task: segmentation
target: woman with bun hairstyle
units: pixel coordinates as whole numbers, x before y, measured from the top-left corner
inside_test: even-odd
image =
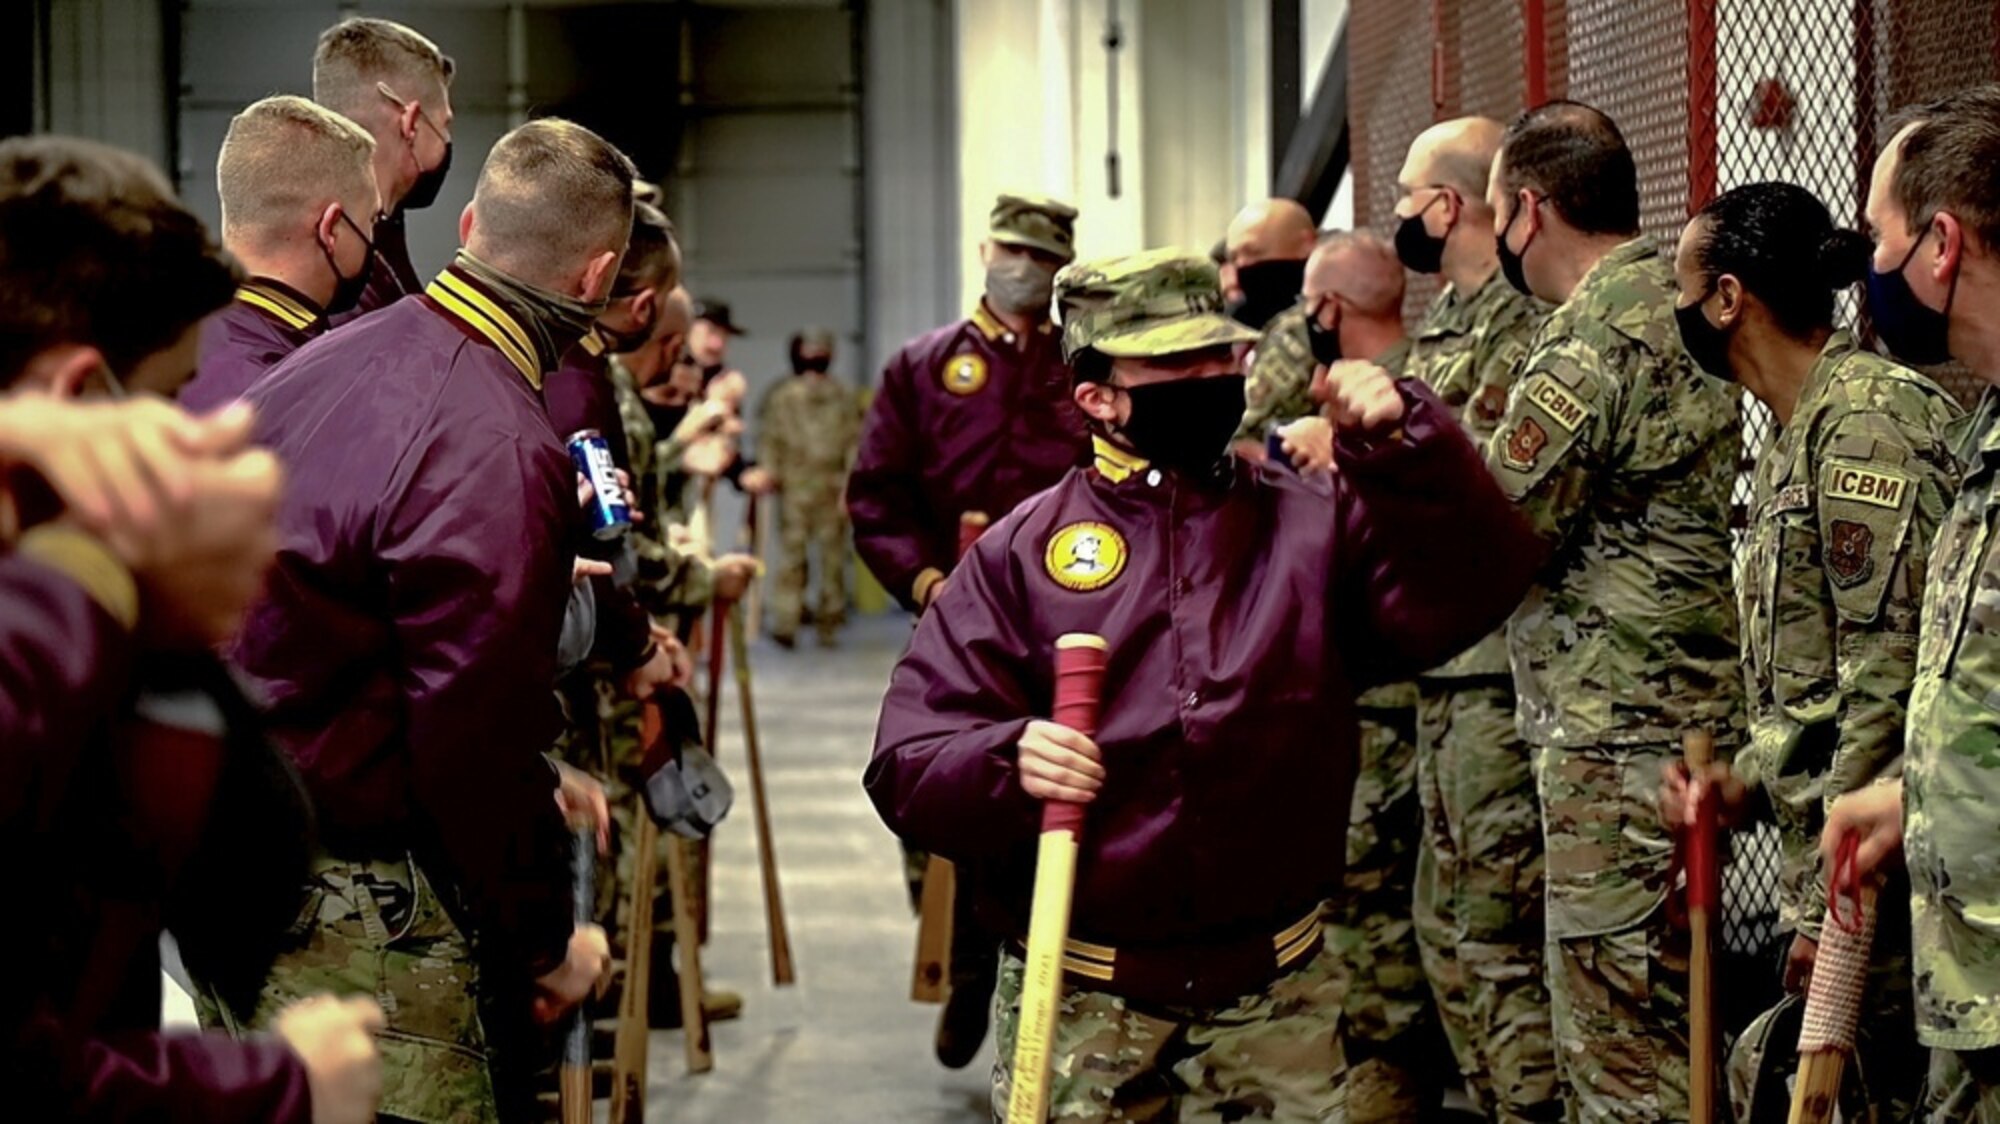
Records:
[[[1836,797],[1900,770],[1904,721],[1914,670],[1919,615],[1931,541],[1955,489],[1956,471],[1942,432],[1962,411],[1936,382],[1864,348],[1834,322],[1835,294],[1863,279],[1873,250],[1866,236],[1834,226],[1824,205],[1809,191],[1788,183],[1757,183],[1718,196],[1687,224],[1678,245],[1676,319],[1688,354],[1710,375],[1738,383],[1770,408],[1778,428],[1757,463],[1737,585],[1751,736],[1732,767],[1719,764],[1708,780],[1717,786],[1726,823],[1774,819],[1782,838],[1784,859],[1779,890],[1781,926],[1795,935],[1782,974],[1786,991],[1801,992],[1810,974],[1826,909],[1825,879],[1816,855],[1826,808]],[[1920,1097],[1926,1057],[1914,1041],[1906,889],[1880,892],[1874,965],[1864,1009],[1860,1064],[1849,1069],[1869,1086],[1846,1120],[1902,1120]],[[1755,1070],[1790,1076],[1796,1036],[1745,1034],[1744,1042],[1771,1040],[1776,1058],[1732,1057],[1731,1092],[1748,1099]],[[1662,813],[1678,825],[1691,802],[1685,770],[1670,768],[1662,797]]]

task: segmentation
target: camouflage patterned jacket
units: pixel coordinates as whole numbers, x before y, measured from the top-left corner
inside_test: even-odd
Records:
[[[1456,414],[1477,446],[1486,448],[1506,411],[1508,395],[1545,308],[1512,288],[1497,272],[1469,299],[1448,283],[1431,302],[1413,336],[1404,372],[1427,383]],[[1462,678],[1511,674],[1504,628],[1441,667],[1428,672],[1424,678]]]
[[[761,405],[759,423],[760,463],[796,495],[815,494],[829,487],[838,496],[856,451],[862,417],[857,392],[831,375],[805,374],[786,377],[772,388]]]
[[[1942,438],[1943,429],[1963,411],[1934,381],[1857,347],[1845,331],[1831,337],[1803,387],[1789,425],[1779,432],[1757,466],[1738,588],[1749,696],[1750,742],[1737,758],[1738,774],[1767,793],[1782,832],[1785,860],[1779,889],[1783,922],[1816,939],[1826,905],[1816,854],[1826,803],[1888,771],[1902,754],[1905,710],[1915,665],[1916,637],[1929,549],[1955,486],[1955,463]]]
[[[1925,1046],[1967,1052],[2000,1046],[2000,930],[1993,919],[2000,904],[2000,848],[1995,848],[1993,814],[2000,801],[2000,539],[1994,535],[2000,504],[2000,396],[1990,387],[1972,417],[1954,432],[1956,457],[1965,475],[1934,546],[1910,703],[1905,752],[1905,857],[1911,879],[1918,1036]]]
[[[1309,394],[1315,367],[1307,335],[1305,306],[1303,301],[1279,313],[1266,325],[1252,353],[1245,390],[1246,409],[1237,433],[1237,440],[1262,440],[1268,427],[1290,421],[1317,412]]]
[[[663,447],[631,372],[613,356],[606,372],[616,396],[631,461],[630,470],[636,500],[646,519],[635,526],[629,538],[637,557],[637,575],[632,585],[641,604],[655,617],[692,617],[711,600],[711,574],[708,564],[693,554],[676,549],[666,541],[674,507],[664,492],[668,466],[659,459]]]
[[[1725,746],[1739,740],[1742,700],[1736,609],[1731,596],[1729,508],[1741,443],[1737,389],[1696,371],[1678,342],[1671,271],[1650,243],[1636,239],[1613,250],[1584,277],[1567,302],[1552,312],[1538,333],[1489,450],[1489,467],[1556,552],[1509,625],[1510,652],[1518,690],[1520,734],[1533,745],[1572,747],[1673,743],[1685,726],[1706,726]]]

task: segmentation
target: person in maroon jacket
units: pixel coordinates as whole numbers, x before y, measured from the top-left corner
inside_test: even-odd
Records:
[[[1319,388],[1336,429],[1337,474],[1307,476],[1236,460],[1226,451],[1244,406],[1243,378],[1231,348],[1251,333],[1223,315],[1217,270],[1205,256],[1162,251],[1066,268],[1055,284],[1065,354],[1077,371],[1074,399],[1097,425],[1094,467],[1075,469],[985,533],[924,617],[890,681],[864,785],[896,833],[975,872],[985,916],[1012,939],[1001,966],[995,1110],[1005,1115],[1041,801],[1087,803],[1075,888],[1067,992],[1055,1039],[1052,1098],[1068,1119],[1337,1119],[1341,1099],[1337,957],[1321,948],[1320,908],[1339,888],[1356,754],[1356,692],[1436,663],[1480,638],[1514,608],[1544,554],[1448,411],[1422,386],[1368,367]],[[1100,634],[1110,646],[1097,739],[1049,722],[1055,640],[1070,631]]]
[[[303,98],[283,94],[255,102],[233,118],[218,156],[217,181],[224,245],[250,275],[229,306],[203,323],[197,378],[180,394],[183,405],[199,412],[236,399],[272,365],[326,330],[328,317],[354,308],[371,274],[372,236],[380,206],[371,166],[375,141],[354,123]]]
[[[245,808],[242,778],[274,758],[240,719],[191,734],[184,716],[230,691],[203,691],[220,670],[206,650],[232,634],[270,562],[280,471],[268,453],[247,450],[247,409],[196,420],[163,401],[191,374],[198,323],[227,302],[238,278],[224,255],[143,159],[88,142],[39,136],[0,143],[0,470],[0,839],[8,853],[32,857],[9,876],[14,923],[0,928],[0,958],[17,969],[0,996],[0,1076],[10,1118],[345,1124],[372,1119],[382,1077],[371,1033],[381,1022],[374,1000],[311,999],[280,1014],[272,1038],[161,1031],[160,931],[171,923],[184,951],[241,956],[296,917],[299,900],[249,885],[265,874],[286,878],[283,845],[249,855],[225,842],[243,818],[299,834],[307,830],[303,807]],[[129,401],[68,404],[69,396],[105,398],[133,391]]]
[[[1069,399],[1069,374],[1049,311],[1054,273],[1073,258],[1075,209],[1054,200],[1004,195],[996,203],[981,254],[987,271],[985,295],[967,318],[906,343],[887,363],[871,407],[846,493],[858,553],[880,583],[908,609],[919,611],[935,598],[956,560],[961,515],[976,513],[997,521],[1022,501],[1053,484],[1088,455],[1085,422]]]
[[[449,92],[456,66],[431,40],[405,25],[377,18],[351,17],[327,29],[319,38],[312,63],[313,101],[359,124],[375,137],[374,169],[383,213],[373,234],[376,261],[356,306],[330,320],[337,327],[419,291],[422,282],[410,256],[406,223],[408,211],[427,208],[435,202],[451,167],[454,113]]]
[[[514,128],[493,147],[460,225],[465,248],[425,291],[305,346],[271,371],[245,398],[259,409],[259,436],[284,460],[296,481],[278,518],[282,544],[266,598],[253,610],[233,659],[267,701],[271,731],[299,765],[319,808],[323,849],[311,885],[324,904],[283,953],[255,1009],[230,1008],[228,1020],[257,1026],[289,996],[330,986],[392,996],[384,1116],[483,1119],[497,1112],[487,1045],[524,1041],[530,1011],[549,1021],[587,994],[609,961],[603,930],[573,921],[567,828],[557,806],[558,773],[546,757],[559,724],[553,693],[558,645],[579,525],[573,467],[539,397],[544,377],[600,315],[631,231],[633,166],[621,152],[581,125],[549,118]],[[497,1025],[482,1026],[475,988]]]
[[[1088,452],[1085,422],[1070,400],[1070,377],[1049,311],[1055,272],[1074,258],[1075,209],[1052,199],[1002,194],[995,204],[980,252],[986,271],[985,294],[967,318],[910,341],[889,360],[868,413],[845,494],[856,550],[879,583],[912,612],[920,612],[938,597],[957,558],[962,516],[996,520],[1085,460]],[[939,1061],[954,1069],[970,1064],[985,1036],[988,1001],[994,981],[994,935],[985,931],[969,907],[974,895],[961,892],[954,901],[949,991],[934,1045]],[[905,846],[912,901],[920,901],[928,857]]]

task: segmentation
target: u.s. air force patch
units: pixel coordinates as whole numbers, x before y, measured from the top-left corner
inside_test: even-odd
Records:
[[[1519,472],[1528,472],[1535,468],[1540,454],[1548,442],[1548,433],[1534,418],[1524,418],[1503,437],[1502,462],[1509,468]]]
[[[1056,583],[1066,589],[1079,592],[1093,591],[1107,586],[1119,577],[1126,565],[1128,554],[1126,540],[1113,528],[1100,522],[1078,522],[1061,527],[1050,537],[1045,552],[1045,570]]]
[[[1844,588],[1863,582],[1873,574],[1874,562],[1872,555],[1874,543],[1874,531],[1865,523],[1844,519],[1832,519],[1829,526],[1830,535],[1825,556],[1828,573],[1835,585]]]
[[[966,396],[976,393],[984,387],[988,378],[987,364],[980,355],[969,353],[962,353],[951,358],[944,364],[941,374],[942,384],[947,391],[957,396]]]

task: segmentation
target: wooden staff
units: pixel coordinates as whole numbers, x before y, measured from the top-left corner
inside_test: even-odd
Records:
[[[647,1081],[651,961],[653,950],[656,862],[659,835],[642,791],[637,791],[631,897],[623,928],[626,942],[625,986],[620,998],[615,1039],[610,1124],[643,1124]],[[688,1034],[691,1068],[695,1068],[693,1045],[699,1036],[704,1052],[707,1047],[700,1000],[701,988],[698,958],[683,964],[682,980],[688,977],[687,963],[692,963],[695,980],[692,1022],[687,1005],[688,992],[682,989],[683,1026],[701,1028]],[[648,697],[641,707],[641,746],[647,756],[663,735],[664,724],[659,703]],[[676,899],[671,902],[677,926],[684,912],[683,903]],[[713,1065],[709,1058],[702,1068]]]
[[[1875,924],[1875,887],[1858,885],[1858,879],[1843,888],[1842,868],[1850,870],[1859,836],[1850,836],[1843,843],[1831,880],[1828,906],[1810,979],[1799,1041],[1800,1056],[1788,1124],[1827,1124],[1835,1118],[1846,1061],[1854,1049],[1868,972]],[[1851,916],[1844,916],[1838,906],[1845,890],[1856,903]]]
[[[710,604],[707,660],[708,690],[705,702],[705,731],[709,753],[719,764],[721,759],[719,726],[727,621],[729,602],[715,597]],[[713,837],[712,833],[695,844],[696,861],[688,870],[698,943],[704,946],[709,942],[711,910],[710,896]]]
[[[668,869],[679,965],[678,982],[688,1068],[691,1073],[708,1073],[714,1066],[712,1046],[706,1014],[703,1004],[704,987],[700,957],[700,942],[689,937],[696,929],[691,865],[678,839],[669,839],[667,850]]]
[[[946,997],[948,970],[953,934],[956,888],[954,867],[948,860],[932,854],[927,860],[921,886],[918,935],[911,990],[911,1000],[922,1003],[942,1003]],[[962,560],[991,523],[986,513],[973,511],[960,514],[956,557]]]
[[[1690,1009],[1690,1124],[1715,1124],[1716,1049],[1713,962],[1714,919],[1719,905],[1720,885],[1716,851],[1717,795],[1706,779],[1714,750],[1712,736],[1705,730],[1689,730],[1683,737],[1684,760],[1691,777],[1698,781],[1700,794],[1693,825],[1688,830],[1686,845],[1687,900],[1691,939],[1689,987]]]
[[[1048,1114],[1049,1078],[1062,987],[1064,946],[1067,940],[1084,805],[1052,802],[1045,804],[1033,895],[1007,1119],[1008,1124],[1043,1124]],[[1074,633],[1058,639],[1053,721],[1091,737],[1096,734],[1103,674],[1108,653],[1105,640],[1095,635]]]
[[[787,924],[784,911],[765,783],[763,777],[753,698],[746,632],[741,615],[723,610],[728,619],[731,651],[740,702],[749,778],[756,817],[756,827],[774,984],[782,986],[794,983],[795,977]]]
[[[559,1073],[559,1090],[562,1124],[591,1124],[593,1117],[592,1095],[591,1024],[587,1011],[589,1000],[587,996],[570,1012],[565,1030],[562,1057]],[[572,839],[572,871],[575,922],[579,925],[592,924],[595,919],[595,851],[597,835],[594,825],[587,825],[574,833]]]

